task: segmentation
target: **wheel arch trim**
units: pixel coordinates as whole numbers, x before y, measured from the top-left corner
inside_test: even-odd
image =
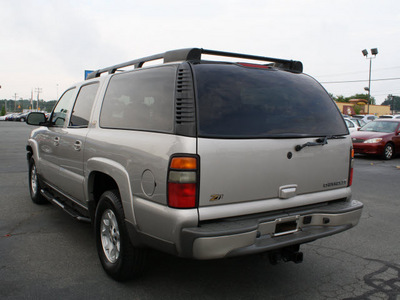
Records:
[[[39,146],[36,140],[32,139],[29,139],[27,144],[26,146],[26,150],[30,153],[26,154],[28,155],[27,159],[29,164],[29,160],[32,156],[36,163],[36,169],[37,167],[39,173],[40,169],[40,164],[38,163],[40,158],[39,157]]]
[[[129,220],[136,225],[136,220],[133,205],[133,195],[128,173],[124,167],[119,163],[115,161],[105,158],[99,157],[93,157],[88,160],[86,165],[85,186],[85,193],[86,199],[90,199],[89,196],[91,188],[90,184],[92,177],[98,172],[104,173],[113,179],[116,183],[118,187],[125,215],[125,219]]]

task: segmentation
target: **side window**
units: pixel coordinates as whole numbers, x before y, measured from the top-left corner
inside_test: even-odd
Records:
[[[345,119],[347,126],[350,128],[354,127],[354,124],[346,119]]]
[[[88,125],[93,103],[99,86],[99,82],[83,86],[82,86],[78,94],[72,113],[70,121],[69,126],[76,127],[87,127]]]
[[[56,126],[60,127],[64,126],[64,124],[71,110],[73,103],[74,98],[73,97],[75,93],[75,88],[66,91],[62,96],[55,107],[52,114],[51,119],[51,123]]]
[[[150,69],[140,70],[114,75],[111,79],[105,95],[100,117],[100,126],[105,128],[145,130],[163,132],[172,132],[174,123],[174,95],[176,72],[176,67],[169,66]]]

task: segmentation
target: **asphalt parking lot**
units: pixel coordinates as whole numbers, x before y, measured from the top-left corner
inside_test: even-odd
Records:
[[[271,265],[267,257],[260,255],[213,261],[202,261],[186,260],[155,252],[150,255],[147,270],[143,277],[124,283],[116,283],[104,273],[98,259],[91,224],[77,222],[52,204],[37,206],[31,202],[28,190],[28,180],[25,150],[26,139],[33,128],[23,123],[0,122],[0,299],[218,299],[400,299],[400,220],[399,216],[400,198],[400,157],[387,161],[366,157],[357,157],[355,163],[353,190],[353,198],[364,202],[363,214],[359,224],[349,231],[302,246],[305,261],[301,264],[287,263]]]

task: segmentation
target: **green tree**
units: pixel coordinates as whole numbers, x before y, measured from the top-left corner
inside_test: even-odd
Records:
[[[350,99],[363,99],[368,100],[368,94],[356,94],[349,97],[344,97],[343,95],[339,95],[335,97],[333,97],[334,100],[338,102],[344,102],[348,103]],[[376,104],[376,102],[375,98],[371,96],[371,99],[370,104]]]
[[[339,95],[333,98],[333,99],[338,102],[347,102],[348,104],[349,100],[349,99],[344,97],[343,95]]]
[[[385,100],[381,105],[390,105],[391,110],[400,111],[400,96],[398,96],[388,95]],[[394,108],[393,106],[394,104]]]
[[[6,114],[5,106],[3,105],[1,110],[1,114],[0,115],[3,116]]]

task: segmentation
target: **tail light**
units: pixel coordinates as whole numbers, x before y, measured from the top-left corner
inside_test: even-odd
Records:
[[[350,150],[350,158],[349,171],[348,186],[350,187],[352,184],[353,178],[353,174],[354,158],[354,150],[352,147]]]
[[[199,172],[199,160],[197,156],[173,156],[170,161],[168,173],[168,206],[175,208],[193,208],[197,207]]]

